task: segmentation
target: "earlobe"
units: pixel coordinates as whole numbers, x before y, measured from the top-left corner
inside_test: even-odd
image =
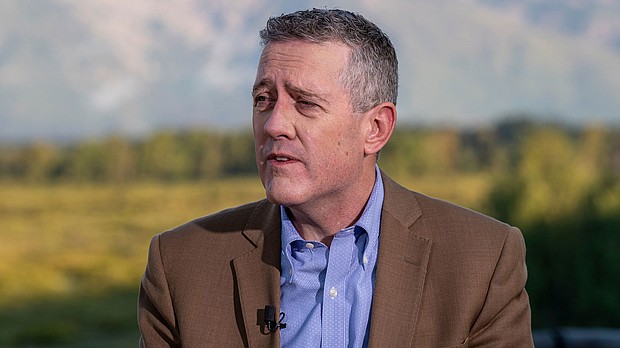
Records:
[[[369,155],[378,153],[385,145],[391,136],[394,130],[396,121],[396,109],[394,104],[390,102],[386,102],[376,106],[370,110],[368,115],[369,128],[366,139],[365,150],[366,154]]]

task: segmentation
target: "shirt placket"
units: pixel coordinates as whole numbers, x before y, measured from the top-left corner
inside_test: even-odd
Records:
[[[338,233],[334,236],[329,250],[327,270],[323,290],[322,327],[322,332],[321,347],[346,347],[348,339],[348,325],[349,315],[347,315],[346,290],[346,282],[350,268],[352,253],[354,245],[354,239],[353,228],[349,228]]]

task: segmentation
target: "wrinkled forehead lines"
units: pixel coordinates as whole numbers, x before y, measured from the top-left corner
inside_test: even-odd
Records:
[[[280,65],[284,68],[301,68],[301,65],[295,65],[298,63],[305,65],[312,65],[316,68],[327,68],[326,61],[336,56],[336,62],[339,62],[340,70],[345,67],[350,58],[351,48],[343,43],[333,42],[316,43],[303,41],[285,41],[269,43],[264,47],[259,60],[259,69],[269,66],[278,68]],[[276,62],[278,64],[270,64]]]
[[[287,74],[293,74],[295,70],[299,70],[301,57],[294,53],[290,54],[289,53],[271,49],[270,45],[266,46],[261,54],[257,70],[255,82],[253,87],[253,91],[259,88],[264,88],[271,89],[275,87],[277,76],[280,72],[284,72]]]
[[[266,54],[262,53],[257,70],[256,82],[262,79],[269,78],[273,80],[275,76],[268,76],[280,73],[285,73],[288,75],[293,75],[300,72],[303,67],[307,66],[307,62],[302,62],[302,58],[301,54],[293,53],[292,54],[280,52],[270,52]]]
[[[339,80],[340,75],[345,68],[350,54],[350,49],[348,46],[334,42],[318,43],[314,43],[302,41],[271,42],[265,46],[261,54],[257,71],[254,88],[265,85],[266,80],[276,84],[283,82],[291,83],[290,78],[298,81],[293,84],[304,83],[312,84],[312,77],[327,74],[334,81]],[[305,79],[297,80],[297,74],[303,74]],[[278,80],[283,78],[287,81]]]

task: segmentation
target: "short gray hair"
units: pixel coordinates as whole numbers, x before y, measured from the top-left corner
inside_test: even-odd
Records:
[[[280,42],[300,40],[315,43],[330,42],[342,42],[352,49],[348,64],[341,74],[341,84],[350,92],[352,108],[356,112],[364,112],[383,102],[391,102],[396,104],[398,89],[398,64],[395,50],[389,38],[382,30],[359,14],[339,9],[319,9],[315,8],[269,18],[264,29],[260,30],[260,37],[263,47],[273,42]]]

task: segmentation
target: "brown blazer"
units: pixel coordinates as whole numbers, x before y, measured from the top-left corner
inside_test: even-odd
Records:
[[[530,324],[530,311],[527,293],[524,288],[526,280],[525,251],[523,238],[519,230],[475,212],[407,190],[384,175],[385,195],[381,225],[375,289],[372,306],[369,346],[378,347],[533,347]],[[280,255],[280,216],[278,207],[264,200],[201,218],[154,237],[151,242],[147,267],[141,283],[138,312],[141,335],[140,345],[147,347],[279,347],[279,333],[268,333],[262,325],[262,310],[267,303],[279,307]]]

